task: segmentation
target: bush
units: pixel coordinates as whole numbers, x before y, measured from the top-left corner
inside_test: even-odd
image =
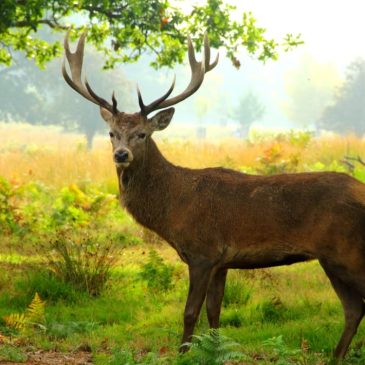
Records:
[[[163,260],[154,249],[149,252],[149,261],[144,265],[142,267],[140,274],[141,279],[146,281],[149,288],[156,290],[167,290],[171,288],[172,284],[172,275],[174,270],[173,266],[166,264]]]
[[[21,228],[19,221],[21,219],[19,214],[19,210],[15,201],[18,194],[18,187],[10,184],[10,182],[0,176],[0,232],[7,233],[18,233]]]
[[[299,161],[300,153],[295,153],[291,154],[285,159],[283,159],[283,146],[279,143],[275,143],[269,148],[264,151],[264,155],[259,158],[260,166],[257,170],[258,173],[264,175],[273,175],[277,174],[286,173],[297,172]]]
[[[81,186],[74,183],[60,189],[61,190],[50,189],[38,182],[20,183],[16,180],[10,181],[0,176],[0,232],[3,234],[12,234],[23,235],[27,233],[51,232],[60,227],[83,227],[103,221],[107,214],[120,210],[115,195],[103,192],[91,184],[85,184]]]
[[[90,188],[82,190],[77,184],[70,184],[69,186],[61,189],[53,204],[49,223],[50,227],[69,226],[83,227],[89,224],[93,220],[97,219],[100,214],[103,210],[107,210],[112,206],[115,201],[115,196],[110,194],[105,194],[98,190]]]
[[[77,289],[86,292],[92,296],[96,296],[100,294],[110,276],[111,268],[116,264],[115,247],[114,241],[108,241],[101,243],[96,239],[86,234],[84,238],[71,239],[66,236],[61,237],[50,243],[50,247],[51,251],[46,254],[48,262],[48,266],[57,278],[63,282],[71,285]]]

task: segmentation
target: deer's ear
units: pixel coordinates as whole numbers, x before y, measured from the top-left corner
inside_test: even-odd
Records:
[[[110,123],[112,121],[113,115],[111,112],[106,109],[102,107],[100,107],[100,112],[101,116],[104,120],[105,122]]]
[[[151,126],[154,131],[159,131],[165,129],[169,124],[172,118],[175,111],[175,109],[173,108],[168,108],[170,109],[163,110],[158,113],[152,117],[149,121]]]

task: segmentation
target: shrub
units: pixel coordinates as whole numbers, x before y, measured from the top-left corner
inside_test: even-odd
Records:
[[[15,198],[18,193],[18,189],[9,183],[10,182],[0,176],[0,232],[9,233],[17,233],[20,229],[19,220],[20,218],[18,208],[14,202]]]
[[[147,263],[143,265],[140,274],[141,279],[146,281],[148,288],[159,290],[167,290],[171,288],[172,284],[172,275],[174,270],[173,266],[166,264],[163,260],[154,249],[149,252],[149,259]]]
[[[300,154],[296,153],[290,154],[285,160],[283,157],[283,145],[277,142],[269,148],[264,151],[264,155],[259,158],[260,166],[257,170],[258,174],[268,175],[272,175],[279,174],[283,173],[296,172],[299,164],[299,160]]]
[[[96,296],[100,294],[110,276],[111,268],[116,264],[115,247],[114,241],[108,241],[101,243],[96,239],[87,234],[84,238],[71,239],[66,236],[62,236],[50,243],[50,252],[46,253],[48,262],[48,266],[54,274],[56,278],[71,285],[75,288],[86,292],[92,296]]]
[[[61,189],[53,204],[49,222],[50,227],[69,226],[83,227],[89,224],[93,220],[97,219],[100,214],[103,210],[107,210],[115,204],[115,196],[110,194],[106,194],[96,189],[91,188],[82,190],[77,184],[70,184],[69,186]]]

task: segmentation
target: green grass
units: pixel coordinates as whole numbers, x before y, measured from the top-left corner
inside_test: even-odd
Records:
[[[0,362],[6,361],[22,363],[26,361],[27,357],[23,350],[18,347],[10,345],[4,345],[0,346]]]
[[[182,316],[187,289],[187,271],[178,261],[174,252],[165,246],[154,246],[154,251],[174,268],[171,289],[151,288],[141,276],[144,267],[140,262],[141,250],[146,251],[148,246],[142,245],[127,247],[122,253],[117,267],[113,270],[110,280],[100,296],[93,298],[81,293],[73,293],[74,297],[60,297],[46,300],[46,332],[36,331],[26,335],[26,342],[37,348],[71,351],[83,344],[90,346],[95,356],[97,363],[120,357],[115,351],[128,351],[134,355],[152,353],[159,357],[161,352],[172,363],[176,359],[182,328]],[[299,356],[301,345],[304,340],[308,343],[309,350],[305,364],[317,364],[322,358],[328,358],[340,335],[343,321],[341,307],[318,263],[312,262],[293,266],[254,272],[231,272],[227,280],[228,292],[225,304],[222,308],[222,334],[239,344],[238,350],[250,358],[259,356],[263,360],[255,360],[257,364],[266,364],[275,349],[267,348],[262,345],[266,340],[282,336],[282,343],[289,359],[294,359]],[[29,272],[19,270],[16,277],[0,290],[0,316],[24,310],[27,305],[25,298],[31,298],[23,286],[19,286],[19,282],[29,280]],[[197,334],[207,333],[208,326],[204,308],[196,329]],[[365,336],[364,329],[362,325],[353,345]],[[236,291],[242,291],[247,294],[232,294]],[[135,254],[137,264],[130,260]],[[50,290],[55,284],[49,281]],[[33,279],[41,282],[47,278]],[[129,259],[124,262],[124,257]]]

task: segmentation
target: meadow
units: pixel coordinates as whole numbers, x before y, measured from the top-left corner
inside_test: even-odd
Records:
[[[111,157],[111,148],[106,138],[96,137],[93,150],[87,150],[83,137],[76,134],[64,134],[58,129],[0,124],[0,362],[33,363],[35,354],[62,354],[65,364],[87,363],[79,357],[83,354],[94,364],[191,364],[325,365],[330,361],[331,351],[339,338],[343,324],[342,308],[325,275],[316,261],[262,270],[231,271],[228,277],[221,317],[221,331],[209,333],[205,311],[201,315],[189,353],[182,355],[177,354],[182,330],[182,315],[188,288],[187,269],[170,246],[138,224],[119,206],[117,180]],[[284,134],[270,135],[256,134],[245,140],[227,138],[223,140],[186,140],[160,137],[158,144],[165,156],[175,164],[191,167],[223,166],[247,173],[270,174],[310,171],[339,171],[347,173],[365,182],[365,165],[355,160],[365,152],[365,140],[352,136],[327,135],[316,137],[307,132],[289,132]],[[345,364],[365,364],[365,329],[362,323]]]

